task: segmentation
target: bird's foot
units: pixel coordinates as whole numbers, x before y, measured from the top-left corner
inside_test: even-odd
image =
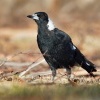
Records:
[[[74,74],[70,74],[69,76],[68,74],[68,79],[69,83],[73,86],[76,86],[77,84],[74,80],[75,77]]]
[[[55,81],[55,76],[52,75],[50,81],[50,83],[54,83]]]
[[[54,83],[54,81],[55,77],[53,75],[52,77],[52,83]]]
[[[69,76],[68,74],[68,79],[69,79],[73,80],[75,76],[74,74],[70,74]]]
[[[56,70],[54,68],[52,71],[52,83],[54,83],[55,75],[56,77]]]

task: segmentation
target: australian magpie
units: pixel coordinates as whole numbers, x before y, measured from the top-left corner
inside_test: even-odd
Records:
[[[77,64],[78,64],[84,69],[92,76],[94,76],[95,75],[91,72],[95,72],[97,71],[94,64],[87,59],[86,58],[80,51],[73,43],[69,35],[55,27],[53,23],[46,13],[44,12],[37,12],[35,13],[26,17],[31,18],[37,23],[38,27],[38,31],[37,40],[38,46],[46,61],[50,67],[52,71],[53,79],[54,80],[55,75],[56,77],[56,69],[61,68],[65,68],[68,74],[68,78],[70,79],[71,75],[71,67],[72,67]]]

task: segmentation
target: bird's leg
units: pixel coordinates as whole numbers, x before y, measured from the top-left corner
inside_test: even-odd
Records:
[[[56,75],[56,69],[55,68],[51,68],[52,72],[52,77],[53,75],[52,80],[54,83],[54,79]]]
[[[68,76],[68,80],[72,80],[74,77],[75,76],[71,74],[71,68],[69,67],[70,68],[66,68],[66,69]]]
[[[66,70],[68,74],[68,79],[69,83],[73,86],[77,86],[77,84],[75,83],[73,79],[74,79],[74,75],[72,74],[71,73],[71,68],[69,67],[70,68],[66,68]]]

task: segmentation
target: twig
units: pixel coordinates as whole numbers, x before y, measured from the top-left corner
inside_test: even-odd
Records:
[[[0,78],[1,79],[5,77],[12,76],[18,73],[17,71],[15,72],[3,74]]]
[[[26,76],[25,77],[25,78],[29,78],[32,77],[32,79],[33,79],[38,76],[49,75],[53,74],[52,73],[50,69],[49,71],[42,72],[38,72],[30,74]],[[24,78],[24,77],[23,76],[23,78]]]
[[[19,52],[11,56],[5,57],[5,61],[4,59],[0,64],[0,66],[2,66],[11,59],[16,56],[20,55],[21,54],[25,54],[29,55],[30,54],[37,55],[41,55],[41,53],[37,53],[25,52],[21,52],[23,51]]]
[[[7,57],[6,59],[5,57],[6,60],[3,60],[0,65],[1,66],[3,66],[7,60]]]
[[[21,73],[20,73],[19,77],[21,78],[24,74],[25,76],[25,72],[26,73],[31,69],[44,62],[46,61],[44,59],[39,62],[33,64],[32,63],[30,67],[29,65],[29,68]]]
[[[38,62],[37,61],[43,56],[41,55],[35,62],[30,65],[29,64],[29,68],[21,73],[20,74],[19,76],[20,78],[28,72],[29,70],[42,63],[46,61],[43,59],[42,61]],[[46,50],[43,55],[47,55],[46,54],[48,50]]]

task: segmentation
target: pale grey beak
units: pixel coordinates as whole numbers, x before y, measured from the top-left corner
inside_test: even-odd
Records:
[[[39,16],[38,18],[37,14],[32,14],[34,15],[29,15],[26,17],[31,18],[37,20],[39,20]]]

